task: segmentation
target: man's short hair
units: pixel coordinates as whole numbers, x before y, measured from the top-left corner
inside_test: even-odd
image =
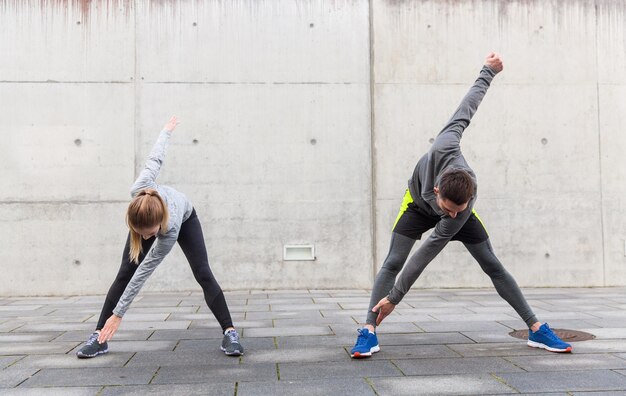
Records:
[[[457,205],[462,205],[470,201],[475,192],[475,183],[469,173],[461,169],[451,169],[444,172],[440,177],[438,186],[439,190],[440,198],[449,200],[453,202]]]

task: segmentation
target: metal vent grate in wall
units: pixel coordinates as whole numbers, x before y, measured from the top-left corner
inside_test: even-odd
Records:
[[[307,261],[315,260],[315,256],[314,245],[284,245],[284,249],[283,258],[284,261]]]

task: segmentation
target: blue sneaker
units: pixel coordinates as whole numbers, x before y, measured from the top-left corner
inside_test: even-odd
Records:
[[[552,352],[571,352],[573,347],[569,344],[564,342],[551,330],[547,323],[544,323],[537,332],[529,331],[529,335],[527,345],[531,347],[542,348]]]
[[[380,350],[376,334],[374,333],[370,333],[367,328],[358,329],[359,334],[355,345],[351,351],[351,358],[361,358],[370,357],[372,353],[379,352]]]

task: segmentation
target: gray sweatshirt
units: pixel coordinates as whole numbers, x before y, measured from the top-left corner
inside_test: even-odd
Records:
[[[476,194],[470,199],[467,209],[457,214],[456,218],[452,218],[444,214],[437,204],[433,188],[438,185],[438,178],[447,169],[462,169],[468,172],[476,182],[476,176],[467,163],[461,152],[460,145],[462,134],[469,124],[496,73],[485,65],[480,72],[479,76],[451,118],[438,135],[429,151],[420,159],[408,184],[410,193],[416,205],[434,217],[441,217],[429,238],[422,243],[411,260],[419,265],[407,266],[397,280],[388,297],[389,301],[397,305],[409,290],[419,275],[419,266],[423,267],[433,260],[449,241],[462,227],[471,215],[476,198]]]
[[[193,210],[193,206],[185,195],[168,186],[157,185],[155,181],[157,177],[164,159],[171,134],[168,130],[161,131],[157,140],[149,155],[145,165],[131,189],[131,196],[135,197],[140,191],[149,188],[155,189],[164,200],[169,211],[169,222],[166,230],[162,230],[157,236],[155,242],[139,266],[131,279],[113,312],[117,316],[122,317],[148,278],[176,243],[182,223],[189,218]]]

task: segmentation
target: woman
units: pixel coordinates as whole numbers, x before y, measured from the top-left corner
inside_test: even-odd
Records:
[[[167,186],[157,185],[155,181],[163,162],[170,137],[178,122],[174,115],[166,124],[160,134],[148,158],[144,168],[131,189],[132,200],[128,208],[126,219],[129,231],[120,269],[106,297],[95,332],[91,334],[84,346],[77,353],[78,358],[91,358],[108,352],[108,342],[117,330],[125,313],[147,279],[170,251],[177,241],[190,265],[195,278],[203,290],[206,303],[220,324],[224,335],[221,348],[228,356],[241,356],[244,351],[239,341],[239,336],[235,329],[222,291],[210,270],[201,226],[194,208],[185,195]]]

